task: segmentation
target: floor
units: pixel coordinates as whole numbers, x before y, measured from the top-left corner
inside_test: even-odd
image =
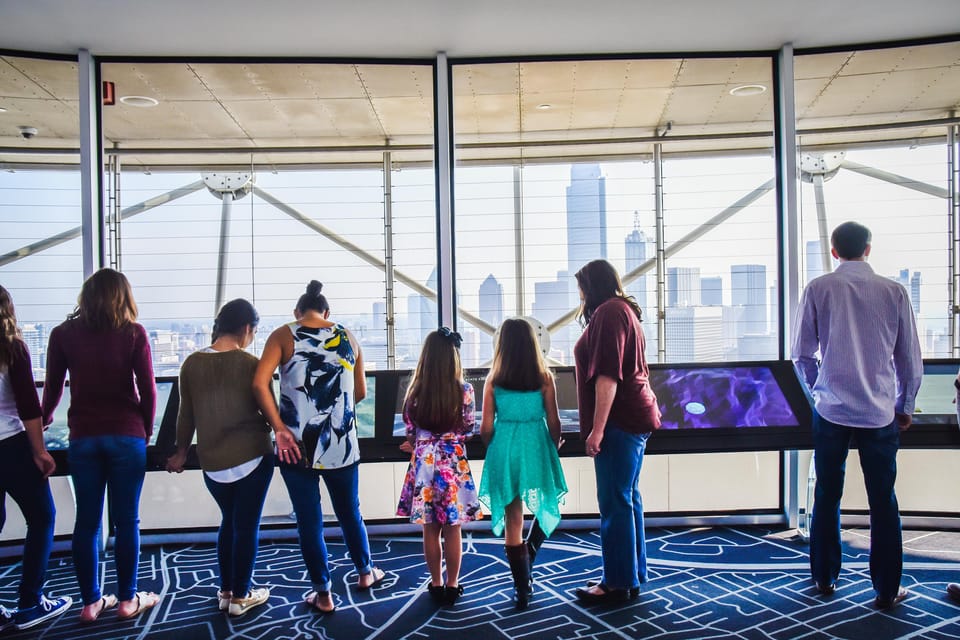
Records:
[[[382,587],[366,592],[354,590],[356,576],[342,544],[336,541],[329,545],[337,611],[328,617],[314,614],[300,601],[310,588],[295,541],[262,544],[254,581],[273,590],[269,603],[235,619],[216,611],[216,559],[213,545],[168,545],[143,548],[139,586],[162,594],[162,604],[135,621],[120,621],[112,611],[92,626],[79,624],[79,604],[48,626],[22,632],[3,631],[3,638],[81,639],[86,638],[180,640],[236,639],[251,640],[398,638],[530,639],[639,638],[684,639],[729,638],[844,638],[874,640],[901,638],[960,638],[960,609],[945,598],[945,584],[960,579],[960,532],[905,531],[905,566],[903,583],[912,593],[904,603],[887,613],[875,610],[867,568],[868,530],[844,530],[844,568],[837,593],[830,597],[818,596],[808,576],[807,546],[790,532],[761,527],[654,528],[648,531],[650,578],[639,599],[622,606],[581,607],[570,592],[599,573],[599,536],[594,532],[558,532],[545,544],[535,568],[536,594],[528,611],[515,612],[509,572],[500,540],[478,533],[467,536],[461,581],[466,593],[453,608],[437,608],[429,598],[419,537],[374,537],[371,541],[376,563],[389,574]],[[78,595],[68,554],[51,559],[47,588],[53,595]],[[14,602],[19,571],[16,561],[0,564],[0,603]],[[113,564],[106,556],[106,592],[114,585]]]

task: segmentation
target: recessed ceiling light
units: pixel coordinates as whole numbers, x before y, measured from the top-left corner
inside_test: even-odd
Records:
[[[548,110],[552,108],[552,104],[543,103],[539,104],[535,107],[539,110]]]
[[[750,84],[748,85],[742,85],[733,88],[729,91],[730,95],[741,97],[758,95],[766,92],[767,88],[766,86],[758,84]]]
[[[7,109],[1,106],[0,107],[0,113],[8,112],[7,111]]]
[[[153,107],[158,105],[159,101],[151,97],[143,96],[124,96],[120,98],[120,102],[126,105],[138,107]]]

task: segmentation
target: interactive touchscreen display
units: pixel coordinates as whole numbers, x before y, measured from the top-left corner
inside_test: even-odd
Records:
[[[958,365],[952,362],[947,363],[933,362],[924,364],[924,373],[921,385],[916,398],[913,420],[916,425],[931,424],[957,424],[957,403],[958,391],[954,384],[957,379],[957,371]]]
[[[731,367],[676,369],[657,369],[650,372],[651,385],[658,399],[662,414],[661,420],[663,429],[695,429],[799,426],[799,422],[769,367],[750,366],[746,367]]]

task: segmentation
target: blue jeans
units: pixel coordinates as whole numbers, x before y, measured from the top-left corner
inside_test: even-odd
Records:
[[[814,460],[817,477],[810,535],[810,553],[811,575],[821,586],[833,583],[838,579],[841,567],[840,505],[843,489],[846,459],[851,442],[856,441],[868,497],[870,516],[870,574],[878,598],[889,599],[898,593],[902,572],[902,538],[898,504],[894,489],[896,477],[896,457],[899,446],[899,429],[895,422],[878,429],[849,427],[832,423],[815,413],[813,421]]]
[[[260,518],[273,472],[274,456],[264,456],[260,464],[246,477],[231,483],[216,482],[204,474],[204,482],[221,510],[222,519],[218,534],[218,544],[217,549],[221,590],[232,591],[234,597],[245,597],[250,589],[258,547]]]
[[[329,493],[334,511],[339,522],[350,556],[361,575],[371,573],[372,567],[367,531],[360,512],[358,490],[358,463],[339,469],[314,470],[280,463],[280,471],[287,488],[297,519],[297,527],[302,554],[315,590],[329,591],[331,585],[326,546],[323,537],[323,521],[318,478],[323,478]]]
[[[648,434],[634,434],[626,432],[608,422],[601,445],[600,453],[594,458],[600,516],[600,531],[603,566],[603,583],[611,588],[624,589],[636,587],[647,580],[647,567],[645,543],[643,507],[638,484]]]
[[[75,490],[77,512],[72,544],[73,560],[84,606],[96,603],[102,596],[100,585],[99,543],[105,492],[109,486],[109,507],[110,521],[115,527],[115,560],[117,576],[117,596],[121,601],[132,599],[137,590],[140,539],[139,524],[139,502],[145,475],[146,453],[146,440],[140,437],[107,435],[78,438],[69,441],[68,460]]]
[[[23,609],[38,605],[44,583],[46,570],[53,543],[55,515],[55,508],[48,481],[33,462],[32,453],[26,433],[22,432],[0,441],[0,530],[2,530],[6,516],[4,494],[8,494],[19,506],[26,522],[27,529],[24,541],[18,608]]]

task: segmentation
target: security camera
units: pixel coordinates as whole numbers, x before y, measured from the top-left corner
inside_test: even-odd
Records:
[[[20,135],[23,139],[28,140],[32,139],[36,136],[38,132],[37,128],[30,126],[18,126]]]

